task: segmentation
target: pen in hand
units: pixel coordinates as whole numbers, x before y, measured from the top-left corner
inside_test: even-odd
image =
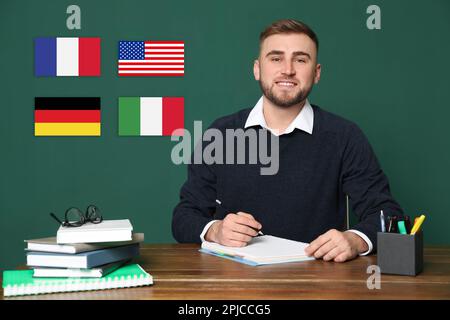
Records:
[[[220,200],[216,199],[215,201],[221,208],[230,213],[231,211],[232,213],[232,211],[228,209],[228,208],[224,206]],[[262,236],[264,235],[261,230],[258,230],[258,236]]]

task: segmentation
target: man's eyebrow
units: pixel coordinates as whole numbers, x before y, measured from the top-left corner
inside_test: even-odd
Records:
[[[285,52],[284,51],[276,50],[272,50],[266,54],[266,57],[272,55],[284,55]],[[311,55],[309,53],[302,51],[295,51],[294,53],[293,51],[293,56],[299,56],[303,55],[309,57],[307,58],[311,58]]]
[[[270,55],[283,55],[284,53],[284,51],[277,50],[273,50],[269,52],[266,54],[266,57]]]
[[[310,54],[306,52],[301,51],[297,51],[292,54],[295,56],[304,55],[308,57],[309,58],[311,58]]]

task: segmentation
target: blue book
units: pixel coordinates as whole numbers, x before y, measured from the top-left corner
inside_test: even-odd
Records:
[[[139,255],[139,244],[128,245],[123,246],[73,254],[62,254],[38,252],[27,252],[27,266],[38,267],[78,268],[85,268],[83,269],[91,268],[118,261],[132,258]]]

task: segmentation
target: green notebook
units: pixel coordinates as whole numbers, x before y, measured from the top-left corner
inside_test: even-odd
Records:
[[[153,279],[151,275],[146,272],[137,264],[131,264],[122,267],[101,278],[33,278],[33,270],[16,270],[3,272],[3,281],[4,297],[8,296],[27,295],[49,293],[78,291],[97,290],[132,287],[148,285],[153,284]]]

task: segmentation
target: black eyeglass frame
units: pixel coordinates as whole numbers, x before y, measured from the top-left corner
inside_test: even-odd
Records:
[[[59,224],[65,227],[79,227],[83,225],[88,222],[95,224],[102,223],[103,219],[102,215],[99,212],[101,211],[94,205],[89,205],[86,210],[84,214],[80,209],[75,207],[71,207],[65,211],[65,218],[62,222],[54,213],[50,213],[50,216],[56,220]]]

